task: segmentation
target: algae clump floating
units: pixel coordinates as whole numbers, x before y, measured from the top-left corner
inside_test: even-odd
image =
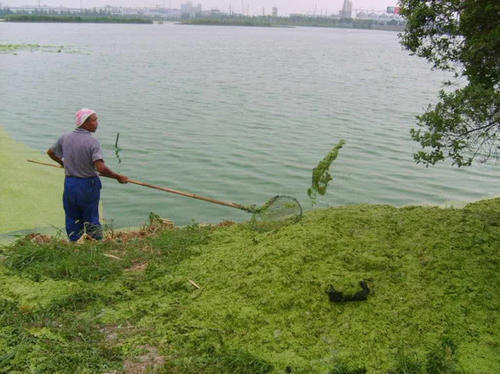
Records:
[[[120,134],[119,131],[116,136],[114,147],[115,156],[116,156],[119,165],[122,161],[119,154],[121,150],[122,149],[118,147],[118,142]]]
[[[327,188],[328,184],[333,178],[329,172],[330,167],[332,162],[337,158],[339,151],[345,143],[345,142],[342,138],[323,159],[319,163],[313,170],[312,175],[312,185],[307,191],[308,196],[309,196],[314,204],[316,201],[317,194],[325,195]]]
[[[75,53],[75,51],[70,48],[63,46],[50,45],[30,44],[4,44],[0,43],[0,53],[9,53],[16,54],[20,51],[38,51],[56,53],[66,52],[67,53]]]

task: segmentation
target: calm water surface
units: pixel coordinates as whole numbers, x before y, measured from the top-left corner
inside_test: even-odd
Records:
[[[98,111],[101,123],[97,135],[104,149],[105,161],[115,170],[137,180],[243,204],[262,203],[278,193],[297,197],[306,210],[312,207],[305,193],[311,182],[311,170],[341,138],[347,142],[331,169],[334,180],[330,183],[327,195],[319,198],[319,207],[361,203],[378,203],[399,205],[424,203],[439,204],[452,200],[469,200],[490,197],[498,193],[498,164],[480,165],[465,170],[444,166],[429,168],[413,164],[412,155],[418,148],[408,135],[418,113],[435,100],[444,74],[432,71],[423,61],[402,51],[395,32],[310,28],[255,28],[164,25],[19,24],[0,22],[0,43],[63,45],[73,53],[27,52],[0,55],[0,124],[15,139],[43,152],[63,133],[72,130],[74,112],[84,106]],[[151,211],[182,224],[196,222],[216,222],[224,219],[243,220],[250,217],[240,211],[141,187],[104,180],[103,198],[105,218],[117,227],[143,224]],[[114,144],[118,131],[121,163],[115,155]]]

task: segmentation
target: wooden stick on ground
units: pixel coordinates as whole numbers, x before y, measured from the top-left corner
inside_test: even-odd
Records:
[[[103,255],[109,258],[111,258],[117,260],[123,260],[119,257],[115,256],[111,254],[104,253]]]
[[[188,280],[195,288],[200,289],[201,289],[201,287],[193,281],[192,280]]]

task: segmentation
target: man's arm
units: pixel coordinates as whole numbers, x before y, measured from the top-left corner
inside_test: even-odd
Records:
[[[121,184],[127,183],[128,179],[128,177],[123,175],[118,174],[114,172],[109,168],[107,167],[102,159],[98,160],[97,159],[94,163],[95,169],[103,176],[112,178],[116,179],[119,183],[123,183]]]
[[[64,164],[62,159],[58,157],[52,149],[49,149],[47,152],[48,156],[53,160],[55,161],[63,167],[64,167]]]

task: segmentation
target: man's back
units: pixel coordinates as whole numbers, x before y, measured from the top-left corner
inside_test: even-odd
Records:
[[[72,132],[66,134],[59,138],[57,142],[51,148],[58,157],[64,159],[65,175],[83,178],[93,177],[99,175],[94,168],[94,162],[103,158],[102,150],[98,141],[94,138],[90,132],[84,129],[77,128]]]

